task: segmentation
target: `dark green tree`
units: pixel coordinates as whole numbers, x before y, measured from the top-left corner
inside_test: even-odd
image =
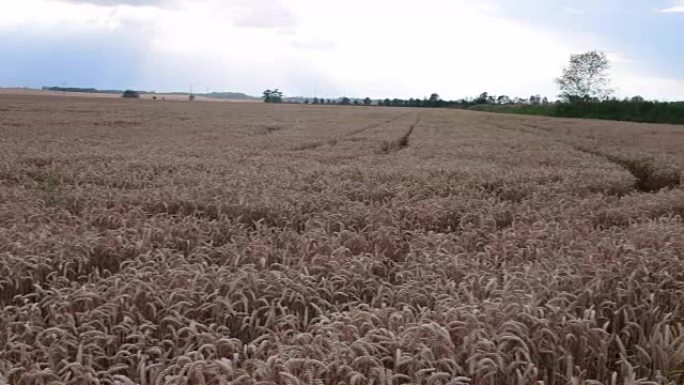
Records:
[[[122,96],[124,98],[140,98],[140,94],[136,91],[132,90],[125,90]]]
[[[474,100],[473,99],[473,104],[487,104],[489,99],[489,94],[486,92],[482,92],[479,97]]]
[[[497,99],[497,104],[503,105],[510,104],[511,102],[511,98],[506,95],[500,95]]]
[[[283,98],[283,93],[277,89],[271,90],[268,89],[263,92],[263,98],[265,103],[281,103]]]
[[[429,106],[434,107],[439,107],[442,101],[439,95],[440,94],[434,93],[433,92],[428,100]]]

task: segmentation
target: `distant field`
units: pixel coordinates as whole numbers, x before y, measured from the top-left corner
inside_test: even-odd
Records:
[[[49,90],[28,89],[16,88],[0,88],[0,96],[55,96],[66,97],[89,98],[105,98],[110,99],[121,98],[122,95],[114,93],[98,93],[76,92],[65,92]],[[139,98],[151,100],[156,96],[158,100],[164,99],[167,101],[188,101],[188,95],[170,94],[159,93],[153,94],[148,94],[142,93]],[[195,101],[222,102],[254,102],[254,100],[226,99],[213,98],[202,96],[196,96]]]
[[[0,384],[311,384],[460,384],[485,385],[646,384],[684,384],[684,194],[684,127],[483,113],[461,110],[182,102],[0,94]]]

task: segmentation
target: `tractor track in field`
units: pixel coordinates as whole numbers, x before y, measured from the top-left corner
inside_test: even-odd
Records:
[[[382,141],[380,149],[380,154],[390,154],[401,150],[409,146],[409,139],[411,135],[419,124],[422,117],[418,115],[415,122],[413,123],[405,134],[398,138],[394,140],[390,141]]]
[[[617,165],[629,172],[635,178],[634,189],[637,191],[646,193],[657,192],[663,189],[680,187],[682,171],[664,164],[658,164],[655,160],[645,157],[635,157],[616,155],[576,145],[572,146],[577,151],[602,158],[607,161]]]
[[[517,128],[494,125],[493,126],[500,129],[510,130],[514,130],[536,136],[548,138],[561,144],[569,146],[576,151],[597,157],[614,164],[629,172],[635,179],[633,190],[643,193],[650,193],[657,192],[663,189],[672,188],[679,188],[682,184],[682,177],[683,171],[670,165],[660,163],[650,157],[642,156],[615,154],[600,150],[596,148],[592,148],[561,138],[557,133],[545,128],[530,124],[521,124],[522,128]],[[538,132],[542,130],[545,134]]]
[[[384,120],[386,121],[374,123],[352,131],[344,135],[343,136],[343,137],[347,137],[359,134],[366,131],[371,129],[380,127],[384,125],[392,123],[409,114],[408,112],[406,113],[402,113],[390,119]]]
[[[389,119],[367,125],[349,132],[335,139],[331,139],[326,141],[320,141],[302,144],[294,147],[292,151],[302,151],[314,149],[327,145],[333,146],[341,142],[354,142],[362,139],[356,138],[349,138],[351,137],[372,129],[384,126],[385,125],[390,124],[409,114],[410,113],[401,113]]]

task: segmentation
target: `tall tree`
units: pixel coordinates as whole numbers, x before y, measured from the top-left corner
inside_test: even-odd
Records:
[[[614,91],[610,88],[609,69],[609,62],[606,54],[599,51],[592,51],[582,54],[571,55],[569,66],[563,69],[563,74],[555,80],[561,91],[560,97],[568,101],[575,101],[604,100],[610,96]]]
[[[442,104],[442,100],[438,93],[432,93],[429,98],[428,101],[427,105],[431,107],[440,107]]]

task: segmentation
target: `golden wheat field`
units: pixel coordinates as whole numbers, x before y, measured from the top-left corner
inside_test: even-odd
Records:
[[[402,385],[583,385],[684,384],[684,188],[684,127],[530,117],[451,110],[70,98],[29,95],[0,95],[0,384],[85,384]]]

